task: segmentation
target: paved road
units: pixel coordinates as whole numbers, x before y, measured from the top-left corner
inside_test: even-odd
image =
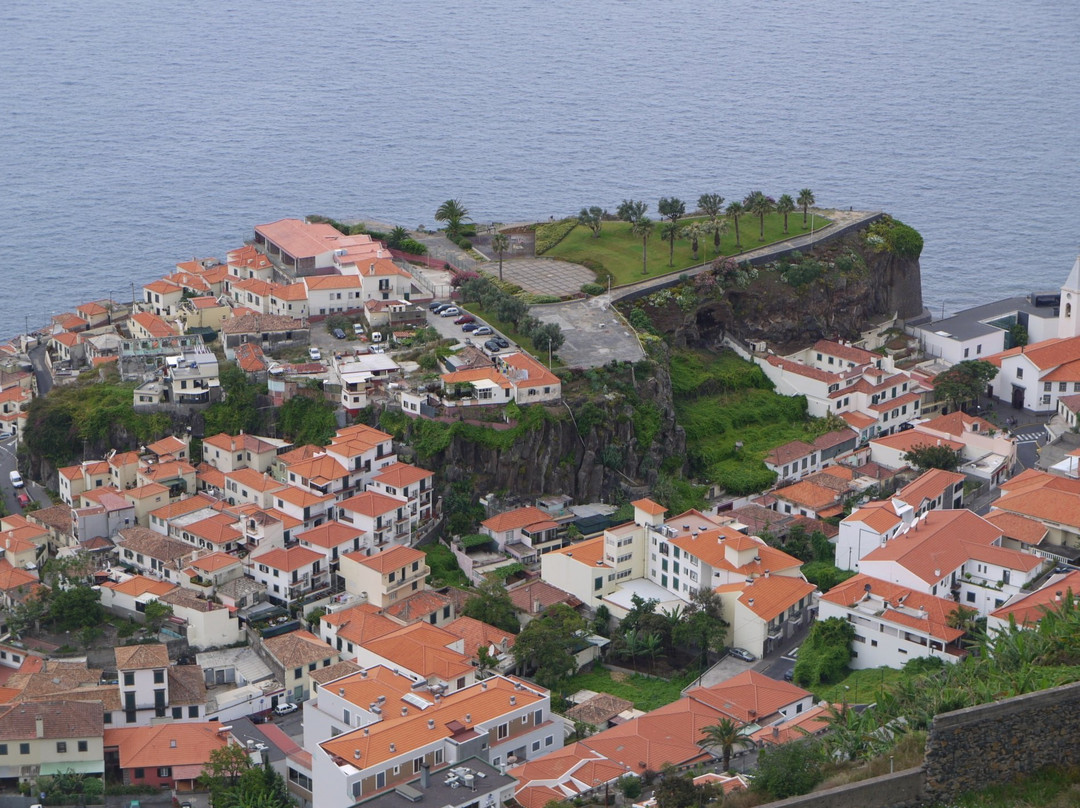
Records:
[[[44,345],[40,343],[28,352],[29,357],[33,365],[39,396],[44,396],[50,391],[53,385],[53,381],[52,376],[45,361],[45,355],[46,349]]]

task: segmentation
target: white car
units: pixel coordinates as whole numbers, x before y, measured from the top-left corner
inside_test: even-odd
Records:
[[[309,358],[313,361],[317,361],[321,360],[321,350],[317,347],[310,347],[308,352],[309,354]]]
[[[13,487],[17,489],[23,487],[24,485],[23,479],[17,470],[12,470],[9,474],[10,481]]]
[[[364,326],[360,323],[354,323],[353,328],[354,333],[358,338],[364,334]]]
[[[279,703],[274,709],[275,715],[282,716],[288,715],[298,710],[298,705],[286,702],[287,703]]]

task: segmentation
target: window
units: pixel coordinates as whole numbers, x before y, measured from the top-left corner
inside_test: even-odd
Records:
[[[193,705],[188,707],[188,718],[199,718],[199,709],[198,705]]]
[[[56,750],[58,754],[66,754],[67,750],[67,743],[64,741],[58,741],[56,744]]]
[[[535,752],[539,751],[541,747],[541,743],[538,739],[532,743],[532,751]]]
[[[165,679],[165,670],[153,670],[153,684],[160,684],[164,683]]]
[[[175,720],[182,719],[183,715],[183,711],[182,707],[173,707],[171,710],[172,718]]]
[[[1016,371],[1016,375],[1017,379],[1022,379],[1023,377],[1023,368],[1017,368]]]
[[[976,603],[976,596],[974,592],[970,591],[966,593],[966,601],[969,603]]]
[[[418,757],[413,760],[413,773],[415,774],[420,773],[423,762],[423,757]]]
[[[550,746],[553,744],[553,736],[549,736],[551,735],[545,737],[544,743],[545,747]]]
[[[134,672],[124,672],[123,677],[124,687],[134,687],[135,683],[135,679]]]
[[[317,662],[313,662],[308,665],[308,670],[311,671],[315,671],[317,668]]]
[[[441,748],[435,750],[434,757],[434,763],[437,765],[443,763],[443,751]]]
[[[157,771],[159,778],[167,778],[171,777],[171,767],[160,767]]]
[[[497,739],[500,740],[507,738],[509,733],[509,723],[503,723],[498,726],[497,733]]]
[[[145,772],[143,768],[136,768],[134,771],[134,779],[140,780],[144,778]]]
[[[601,576],[594,579],[594,591],[602,590],[603,584],[603,576]]]
[[[1051,392],[1052,388],[1052,383],[1050,382],[1045,382],[1044,385],[1044,392]]]
[[[294,670],[294,679],[299,679],[302,677],[303,669],[302,667],[299,667]]]
[[[79,752],[88,752],[88,741],[82,740],[77,742],[77,748]]]
[[[379,789],[384,788],[386,784],[386,771],[381,771],[376,774],[376,788]]]
[[[969,357],[970,353],[970,349],[966,347],[964,349],[964,357],[965,359]]]

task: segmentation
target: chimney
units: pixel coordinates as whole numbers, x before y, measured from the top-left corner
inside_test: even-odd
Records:
[[[428,719],[427,724],[429,730],[431,730],[435,728],[435,720],[433,719]]]
[[[175,739],[171,739],[169,743],[169,748],[173,749],[177,748],[177,743]]]
[[[368,674],[368,673],[367,669],[362,669],[360,673],[362,679],[363,679],[367,678]]]
[[[748,601],[748,606],[752,608],[754,604],[755,600],[754,598],[749,598]]]
[[[371,261],[369,272],[372,275],[374,275],[375,267],[375,263]]]
[[[770,574],[770,570],[769,569],[765,569],[767,570],[764,570],[764,576],[765,578],[769,578]]]
[[[369,735],[369,729],[367,726],[363,727],[363,734],[365,737]]]
[[[1055,601],[1057,602],[1061,602],[1062,598],[1062,592],[1059,590],[1055,592]]]
[[[772,729],[772,733],[774,738],[780,737],[779,736],[779,727],[775,724]]]
[[[407,716],[408,714],[408,708],[403,706],[401,709],[401,716]]]
[[[392,754],[396,752],[396,744],[392,741],[389,745],[389,750]]]
[[[510,699],[510,706],[516,706],[516,696],[511,694]]]
[[[472,723],[471,722],[471,713],[466,713],[465,716],[464,720],[466,724]]]
[[[35,737],[40,738],[44,738],[44,721],[42,716],[35,716]]]
[[[345,693],[345,689],[344,687],[340,687],[338,691],[340,696],[344,697]]]
[[[359,761],[361,757],[361,753],[359,749],[355,749],[357,750],[354,750],[353,756],[355,760]]]
[[[420,772],[420,787],[426,790],[429,786],[429,766],[426,761],[421,763]]]
[[[486,680],[481,682],[481,686],[482,690],[486,690],[487,688],[487,682]]]

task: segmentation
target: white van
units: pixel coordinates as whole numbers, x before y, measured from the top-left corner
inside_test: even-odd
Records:
[[[372,343],[380,343],[383,338],[382,332],[378,331],[372,331],[371,338]]]
[[[296,704],[286,702],[284,703],[279,703],[274,709],[274,713],[279,716],[289,715],[299,709]]]
[[[23,479],[17,470],[12,470],[9,475],[10,481],[13,487],[17,489],[23,487],[24,485]]]

